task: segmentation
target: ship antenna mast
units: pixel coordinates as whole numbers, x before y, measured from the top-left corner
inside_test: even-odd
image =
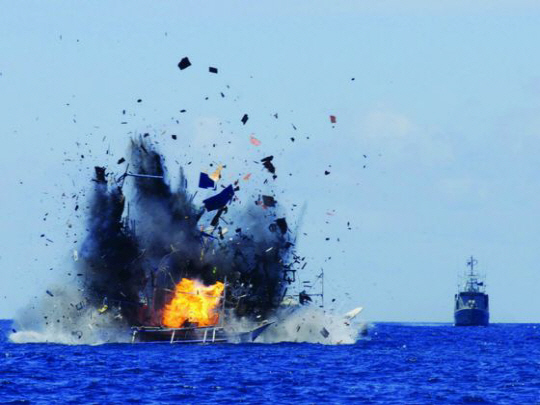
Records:
[[[322,308],[324,308],[324,268],[322,268],[321,271],[321,294]]]
[[[472,255],[467,263],[467,264],[470,268],[470,270],[466,283],[466,290],[469,291],[478,292],[479,286],[480,285],[477,278],[477,274],[474,273],[474,266],[479,263],[478,262]]]
[[[467,263],[467,264],[470,268],[470,274],[468,275],[473,276],[474,274],[474,266],[479,263],[478,262],[471,254],[470,260]]]

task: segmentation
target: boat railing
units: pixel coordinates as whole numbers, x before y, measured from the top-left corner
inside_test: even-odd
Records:
[[[224,331],[224,327],[216,325],[211,326],[174,328],[155,326],[145,326],[133,327],[132,339],[132,343],[134,343],[138,334],[148,332],[158,332],[169,333],[171,334],[170,343],[174,343],[176,338],[180,338],[181,334],[185,335],[190,332],[198,331],[202,333],[201,339],[196,339],[197,342],[204,343],[214,343],[216,340],[216,335]]]

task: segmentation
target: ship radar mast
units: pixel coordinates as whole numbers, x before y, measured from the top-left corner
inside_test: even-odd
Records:
[[[467,277],[465,287],[465,292],[481,292],[484,286],[484,282],[479,280],[479,274],[475,271],[475,267],[478,263],[478,260],[471,255],[470,259],[467,261],[467,265],[470,269],[466,275]]]

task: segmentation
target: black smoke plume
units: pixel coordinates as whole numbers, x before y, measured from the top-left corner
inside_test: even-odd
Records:
[[[194,196],[188,192],[186,179],[181,169],[179,185],[175,188],[169,182],[164,159],[146,139],[132,139],[129,172],[116,178],[104,168],[96,167],[95,187],[88,219],[88,234],[82,246],[80,263],[85,281],[84,292],[88,301],[98,308],[105,305],[116,310],[129,325],[160,325],[163,308],[170,300],[176,284],[184,277],[197,279],[208,285],[227,280],[227,294],[226,307],[237,316],[259,321],[271,315],[281,302],[293,274],[288,258],[293,257],[291,235],[284,218],[278,218],[269,210],[250,204],[243,208],[235,201],[215,211],[207,212],[204,207],[193,203]]]

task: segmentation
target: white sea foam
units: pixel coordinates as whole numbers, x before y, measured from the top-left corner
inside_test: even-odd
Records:
[[[52,343],[74,345],[80,344],[89,345],[130,342],[131,338],[129,328],[119,317],[119,312],[112,308],[101,314],[94,306],[88,304],[77,287],[64,286],[48,289],[49,294],[21,311],[15,319],[14,326],[15,331],[8,338],[15,343]],[[367,324],[349,319],[348,314],[335,314],[314,306],[291,305],[280,309],[275,317],[269,320],[274,323],[262,333],[255,342],[260,343],[302,342],[332,345],[345,344],[354,344],[362,333],[367,330]],[[241,333],[254,329],[260,325],[243,319],[229,322],[226,329],[231,337],[237,336]]]
[[[48,289],[49,294],[34,304],[21,310],[15,319],[14,326],[15,332],[10,334],[9,339],[15,343],[38,343],[79,344],[92,345],[116,342],[128,342],[130,336],[127,328],[122,326],[122,323],[114,309],[101,314],[93,307],[88,305],[78,290],[74,287],[57,287]]]
[[[367,324],[360,322],[353,322],[345,318],[344,315],[336,315],[315,306],[293,306],[280,309],[275,318],[269,321],[275,322],[257,338],[256,343],[300,342],[326,344],[327,345],[350,344],[354,344],[362,333],[367,330]],[[256,325],[245,320],[238,320],[231,325],[232,332],[239,332],[254,329]]]

